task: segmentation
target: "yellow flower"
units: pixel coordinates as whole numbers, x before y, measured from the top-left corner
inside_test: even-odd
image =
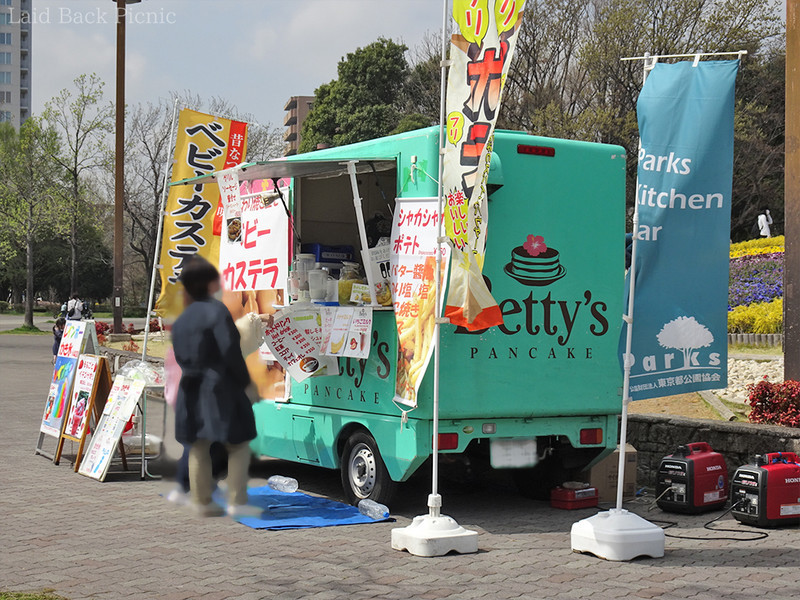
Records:
[[[734,258],[742,256],[762,254],[778,252],[784,252],[785,244],[785,240],[784,236],[775,236],[777,237],[762,238],[731,244],[730,249],[730,258]]]
[[[759,333],[763,334],[774,333],[782,333],[783,327],[783,298],[778,298],[771,301],[739,306],[728,312],[728,333]]]

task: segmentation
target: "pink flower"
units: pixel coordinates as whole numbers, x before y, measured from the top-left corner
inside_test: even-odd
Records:
[[[527,235],[527,241],[523,245],[523,247],[531,257],[535,257],[543,253],[548,249],[542,236]]]

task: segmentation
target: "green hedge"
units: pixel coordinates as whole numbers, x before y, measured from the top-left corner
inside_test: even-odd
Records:
[[[146,317],[147,309],[139,306],[123,306],[123,314],[125,318],[141,318]],[[93,313],[106,313],[113,314],[113,307],[109,304],[98,304],[93,307]]]

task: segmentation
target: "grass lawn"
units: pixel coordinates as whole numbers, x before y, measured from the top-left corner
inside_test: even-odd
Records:
[[[731,402],[726,400],[722,398],[719,398],[722,403],[733,412],[736,417],[736,422],[749,422],[748,416],[750,412],[751,408],[749,405],[743,405],[736,402]]]
[[[0,591],[0,600],[66,600],[64,597],[53,594],[47,591],[35,592],[8,592]]]
[[[739,344],[729,345],[729,354],[758,354],[768,356],[779,356],[783,354],[782,346],[754,346]]]
[[[42,330],[34,326],[32,327],[24,326],[24,325],[11,330],[0,331],[0,335],[7,334],[16,334],[39,335],[52,335],[52,332]],[[3,599],[0,595],[0,600],[4,600]]]

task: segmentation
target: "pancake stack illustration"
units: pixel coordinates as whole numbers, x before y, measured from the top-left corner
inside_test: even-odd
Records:
[[[505,272],[519,282],[529,286],[545,286],[563,277],[566,273],[566,269],[560,263],[560,254],[556,249],[547,246],[542,236],[528,235],[525,243],[513,249],[511,253],[511,261],[505,267]]]

